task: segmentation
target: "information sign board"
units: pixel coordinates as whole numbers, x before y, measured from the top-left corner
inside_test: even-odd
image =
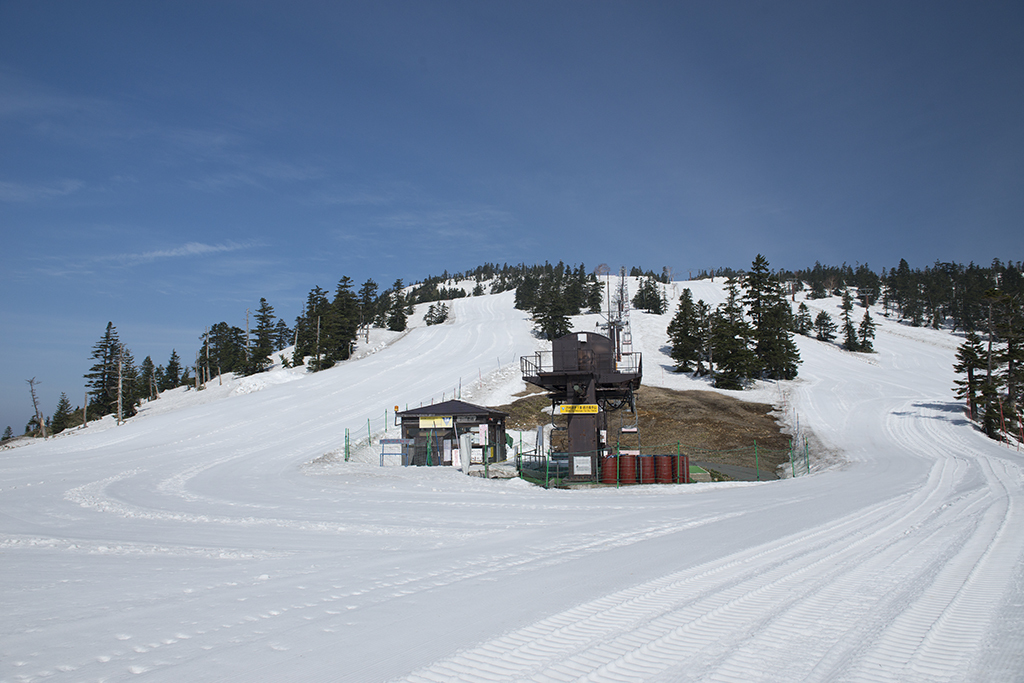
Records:
[[[434,417],[419,417],[419,429],[450,429],[453,425],[453,416],[436,416]]]
[[[562,404],[559,408],[559,414],[567,415],[572,414],[595,414],[599,412],[599,407],[595,404]]]

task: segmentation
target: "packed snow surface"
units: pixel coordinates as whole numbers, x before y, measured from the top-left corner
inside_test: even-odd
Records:
[[[315,375],[284,367],[252,378],[215,380],[203,391],[171,391],[120,427],[108,418],[66,435],[0,452],[0,557],[2,614],[0,681],[737,681],[1024,681],[1024,532],[1022,454],[979,435],[951,398],[956,337],[946,332],[908,327],[878,315],[877,354],[850,354],[833,345],[798,337],[803,363],[797,381],[761,385],[737,396],[776,403],[787,421],[813,435],[812,475],[767,482],[546,491],[517,480],[484,480],[447,468],[378,467],[364,435],[383,436],[385,412],[460,395],[471,402],[498,404],[522,388],[517,359],[540,347],[509,293],[453,301],[451,322],[365,341],[357,358]],[[643,351],[646,384],[707,389],[705,382],[669,373],[665,330],[667,315],[632,314],[634,346]],[[722,299],[721,282],[702,281],[668,286],[672,309],[681,286],[713,305]],[[359,463],[341,457],[347,427]],[[820,300],[810,306],[837,315],[836,300]],[[577,328],[593,330],[597,317],[582,316]]]

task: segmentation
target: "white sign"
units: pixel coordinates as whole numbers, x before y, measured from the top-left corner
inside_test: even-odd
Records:
[[[573,475],[592,475],[592,461],[590,456],[573,456]]]

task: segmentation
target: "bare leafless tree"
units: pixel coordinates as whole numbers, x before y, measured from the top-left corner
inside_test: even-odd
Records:
[[[38,424],[44,439],[47,437],[45,423],[38,406],[38,399],[35,389],[35,385],[40,383],[34,377],[26,381],[30,386],[30,391],[37,423]]]

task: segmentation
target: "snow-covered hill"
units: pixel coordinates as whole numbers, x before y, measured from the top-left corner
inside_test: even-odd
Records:
[[[848,354],[834,345],[798,338],[803,364],[797,381],[761,385],[740,396],[776,403],[818,439],[819,472],[777,482],[562,491],[464,476],[447,468],[379,468],[363,462],[307,464],[342,447],[346,427],[356,439],[385,427],[385,411],[451,397],[461,384],[464,399],[500,404],[521,387],[517,360],[539,344],[510,293],[452,301],[452,322],[365,344],[359,358],[315,375],[279,368],[268,374],[165,395],[121,427],[107,420],[47,441],[0,452],[0,559],[3,575],[0,680],[433,681],[551,680],[842,681],[1021,681],[1024,626],[1023,455],[986,439],[966,423],[950,396],[955,338],[944,332],[906,327],[878,316],[877,355]],[[644,352],[645,383],[678,388],[707,388],[703,382],[669,373],[665,332],[668,315],[632,314],[634,344]],[[672,285],[713,304],[722,299],[721,284],[705,281]],[[578,329],[594,329],[595,317],[580,316]],[[808,304],[836,312],[836,300]]]

